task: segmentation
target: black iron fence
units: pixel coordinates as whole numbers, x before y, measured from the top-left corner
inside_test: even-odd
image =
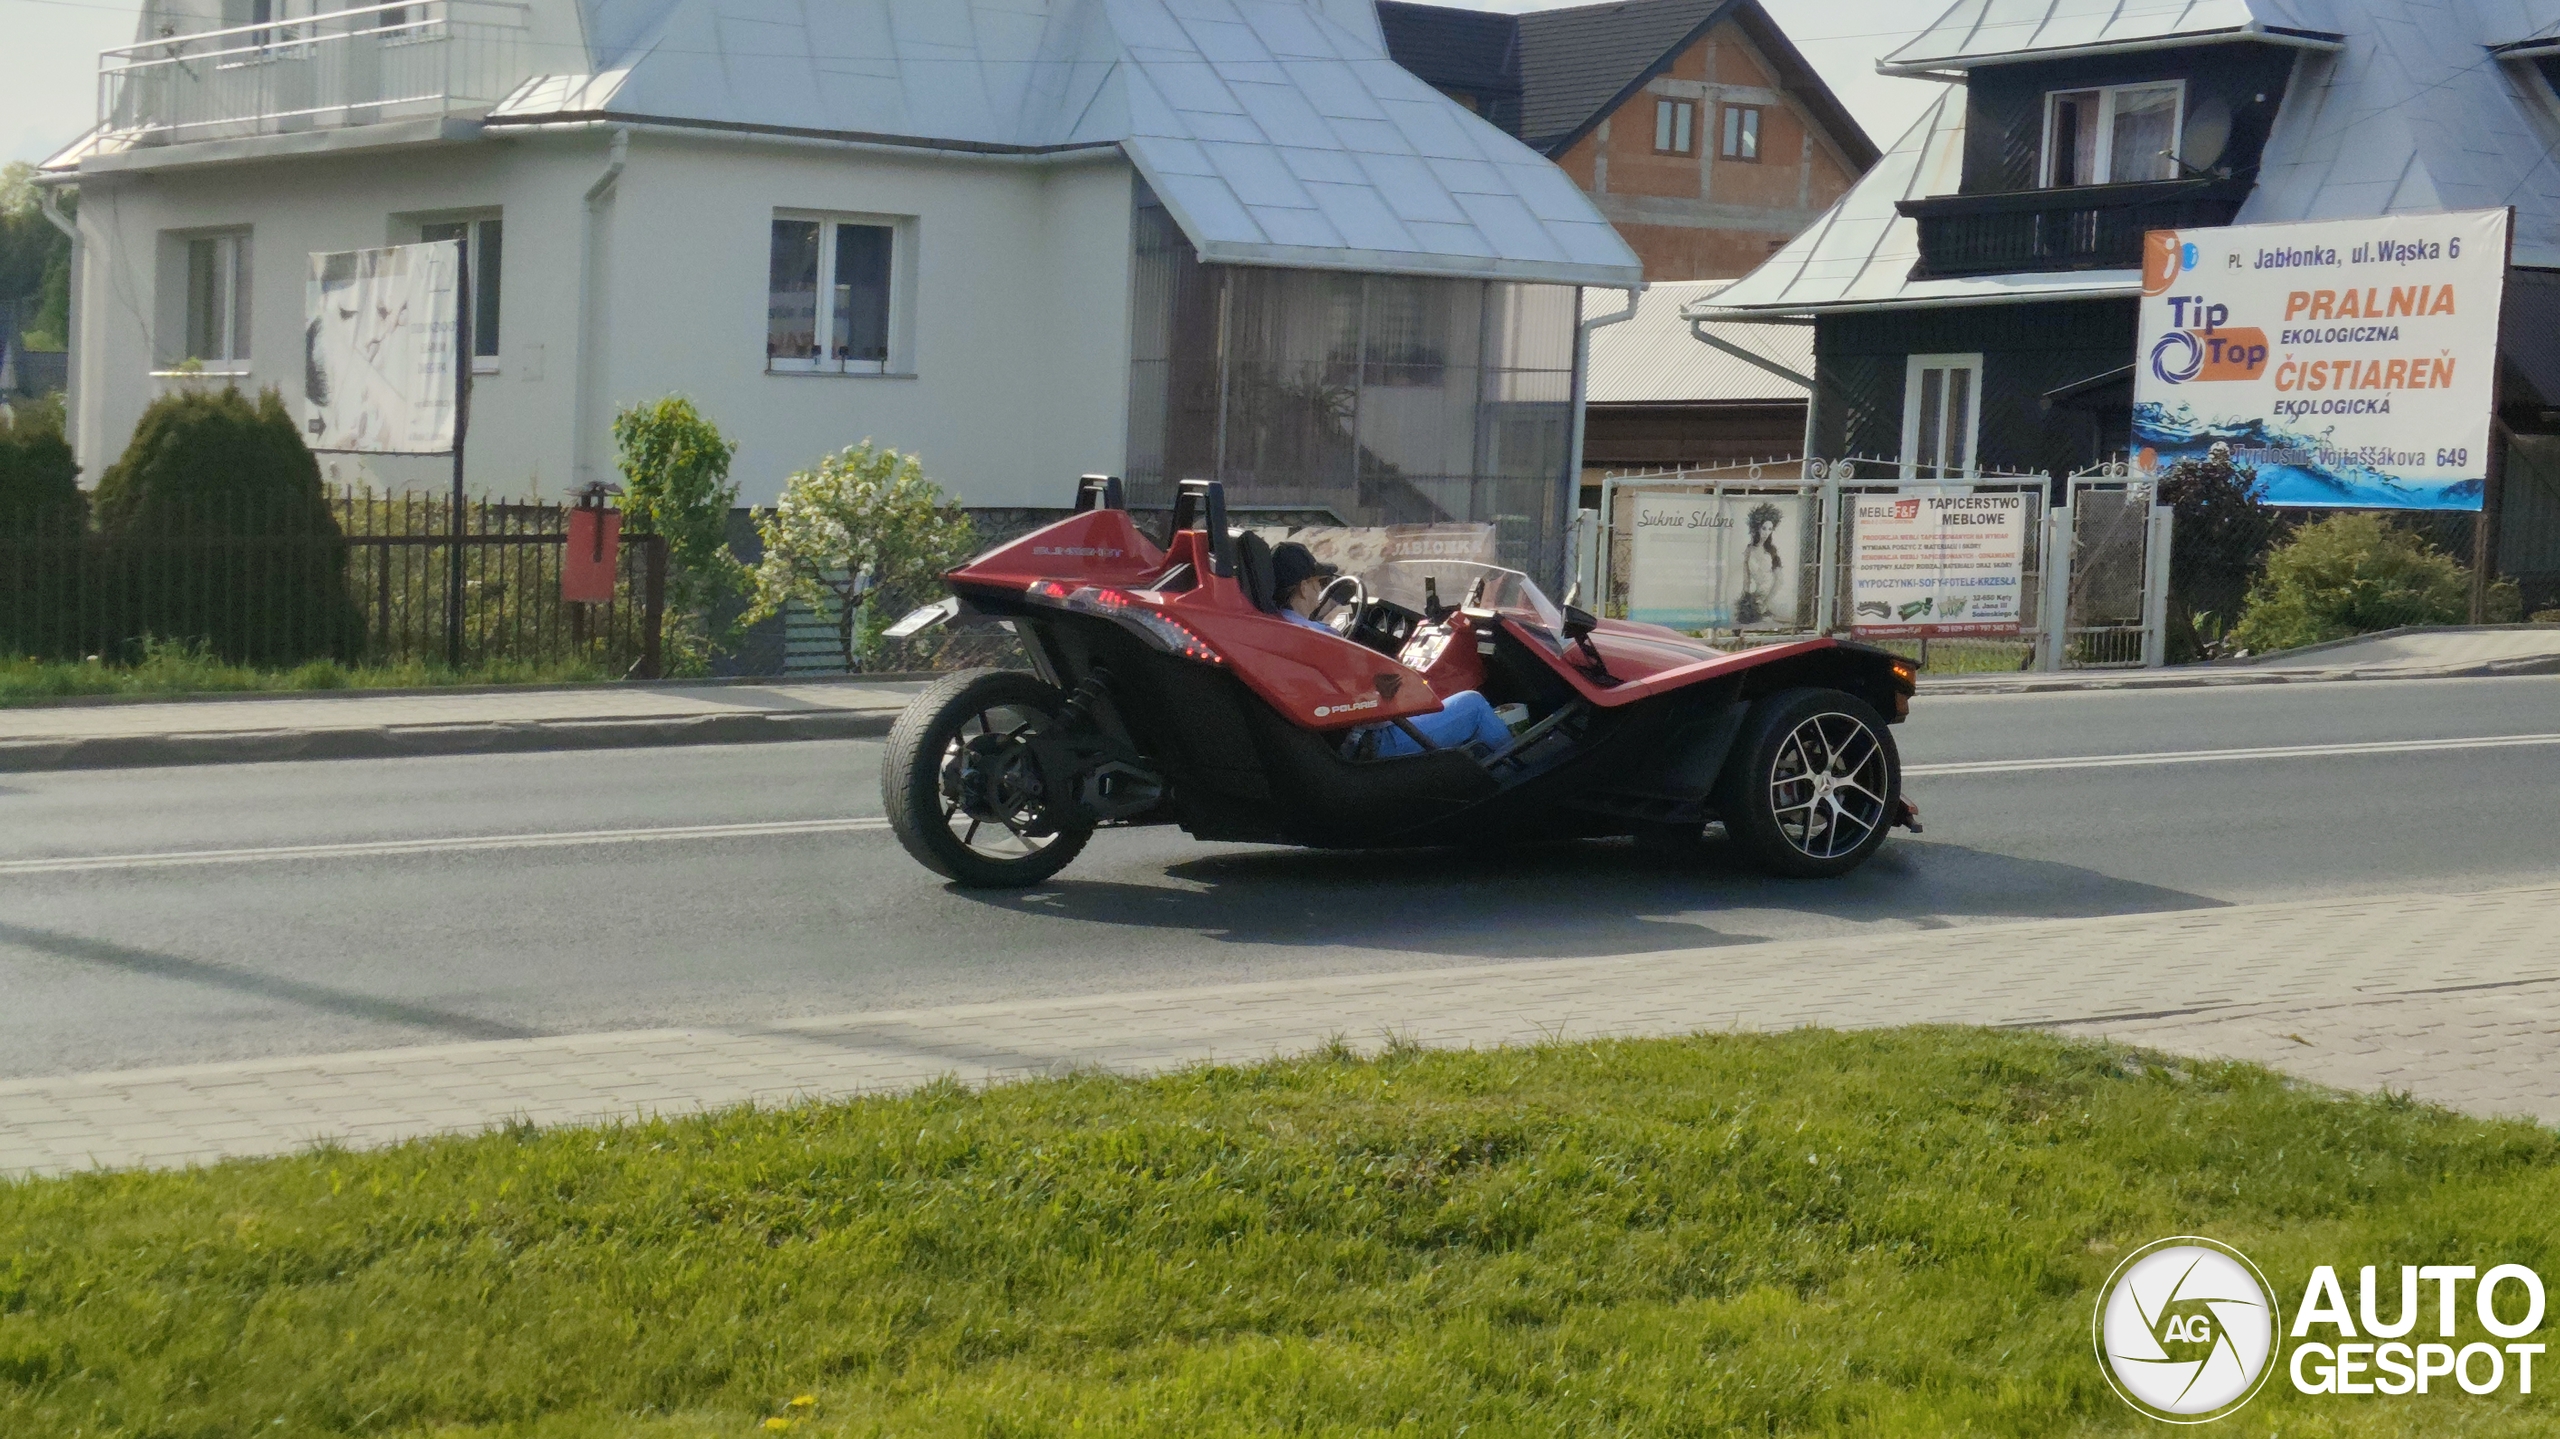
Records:
[[[134,660],[155,642],[186,645],[228,662],[278,667],[325,659],[350,663],[557,666],[647,678],[661,674],[666,576],[665,543],[656,536],[629,535],[620,548],[611,598],[594,604],[564,601],[560,586],[568,536],[568,506],[537,501],[476,501],[456,513],[449,500],[424,496],[338,495],[316,505],[305,500],[228,495],[154,503],[142,512],[91,517],[80,507],[0,515],[0,653],[54,659]],[[453,604],[457,557],[461,604]]]

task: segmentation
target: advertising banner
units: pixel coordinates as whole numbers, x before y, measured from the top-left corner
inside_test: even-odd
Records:
[[[365,250],[311,254],[306,287],[306,351],[304,414],[307,444],[316,451],[449,455],[454,449],[460,245],[452,240]]]
[[[2146,237],[2134,379],[2133,447],[2138,471],[2150,475],[2223,442],[2235,461],[2255,468],[2271,505],[2478,509],[2486,471],[2498,324],[2506,268],[2508,213],[2504,209],[2155,232]]]
[[[2026,540],[2032,513],[2026,493],[1945,493],[1852,496],[1851,633],[1871,637],[1895,637],[2017,634],[2021,625]]]
[[[1709,494],[1623,491],[1634,513],[1627,582],[1627,618],[1687,630],[1788,630],[1802,627],[1802,567],[1810,516],[1802,494]]]
[[[1480,523],[1445,523],[1364,527],[1312,526],[1294,528],[1258,527],[1255,531],[1274,544],[1292,540],[1306,546],[1319,562],[1335,565],[1348,575],[1367,575],[1391,561],[1430,559],[1498,565],[1495,525]]]

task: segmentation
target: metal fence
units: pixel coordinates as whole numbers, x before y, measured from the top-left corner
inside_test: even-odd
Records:
[[[449,501],[423,495],[341,495],[323,500],[233,495],[159,504],[92,523],[82,507],[0,516],[0,652],[54,659],[134,660],[153,642],[184,644],[226,661],[275,667],[322,659],[377,664],[587,666],[611,675],[651,678],[662,671],[667,551],[658,536],[626,536],[611,600],[587,605],[561,599],[561,574],[567,540],[567,507],[540,501],[479,501],[456,511]]]

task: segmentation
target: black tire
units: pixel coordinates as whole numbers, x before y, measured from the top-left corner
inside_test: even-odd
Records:
[[[956,673],[938,681],[910,703],[890,733],[882,766],[883,803],[891,828],[907,851],[923,866],[965,887],[1015,888],[1044,881],[1075,858],[1090,838],[1093,828],[1051,802],[1052,781],[1041,773],[1031,750],[1014,737],[1060,714],[1066,696],[1027,672],[987,669]],[[976,746],[974,762],[962,752]]]
[[[1753,704],[1718,783],[1714,802],[1733,844],[1753,865],[1785,878],[1819,878],[1840,875],[1863,863],[1883,843],[1899,802],[1899,757],[1890,729],[1873,708],[1853,695],[1830,689],[1800,688],[1768,696]]]

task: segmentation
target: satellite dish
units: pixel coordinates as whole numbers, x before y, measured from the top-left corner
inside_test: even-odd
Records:
[[[2219,96],[2206,99],[2187,119],[2181,137],[2181,151],[2178,157],[2190,172],[2210,169],[2220,161],[2230,139],[2233,116],[2228,102]]]

